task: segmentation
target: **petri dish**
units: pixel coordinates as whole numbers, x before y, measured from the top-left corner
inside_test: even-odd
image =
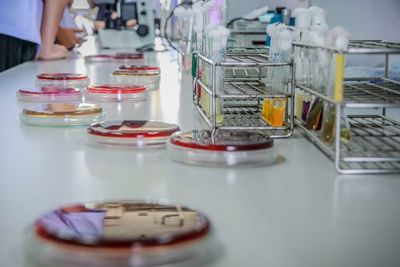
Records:
[[[87,129],[88,139],[88,143],[94,145],[121,147],[145,147],[164,146],[172,134],[180,130],[177,125],[158,121],[134,120],[122,120],[120,121],[107,121],[94,123]]]
[[[119,69],[113,72],[113,76],[114,80],[118,83],[129,84],[141,85],[146,86],[152,89],[157,89],[159,85],[160,79],[160,68],[157,66],[132,65],[129,66],[123,65],[119,67]]]
[[[40,105],[33,107],[29,108],[25,108],[20,115],[21,122],[25,124],[31,125],[42,126],[78,126],[89,125],[92,123],[103,119],[104,115],[102,108],[98,105],[86,103],[51,103],[53,104]]]
[[[28,231],[28,237],[25,243],[24,252],[27,261],[32,262],[37,266],[70,266],[127,267],[168,265],[169,266],[203,266],[211,252],[213,235],[209,219],[203,213],[181,205],[152,203],[141,201],[109,201],[65,206],[47,213],[40,217]]]
[[[135,60],[140,60],[144,59],[144,53],[140,52],[117,52],[116,54],[115,52],[114,58],[117,60],[128,60],[126,61]]]
[[[70,73],[43,73],[38,75],[37,74],[36,82],[36,86],[38,87],[53,86],[73,88],[77,88],[81,89],[86,88],[89,84],[89,80],[88,76],[84,74]]]
[[[116,62],[125,61],[132,61],[136,62],[139,61],[141,62],[144,58],[144,54],[142,53],[117,53],[113,54],[105,54],[93,55],[85,56],[84,58],[86,63],[106,62],[113,62],[118,61]]]
[[[179,132],[172,135],[168,143],[168,152],[171,160],[188,164],[214,166],[259,166],[273,164],[276,160],[273,148],[273,139],[259,132],[219,130],[194,130],[187,132]]]
[[[85,62],[89,63],[106,62],[110,62],[114,61],[114,55],[111,55],[102,54],[98,55],[89,55],[84,57]]]
[[[82,94],[79,88],[69,88],[50,86],[45,87],[41,87],[30,89],[22,89],[17,92],[17,97],[18,101],[31,102],[61,102],[80,101],[82,97]]]
[[[104,85],[89,86],[85,92],[85,98],[89,100],[106,101],[133,101],[142,100],[146,98],[147,94],[147,88],[143,86],[128,85],[120,84],[106,84]]]

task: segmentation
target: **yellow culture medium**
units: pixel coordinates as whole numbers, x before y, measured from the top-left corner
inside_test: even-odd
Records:
[[[270,125],[276,127],[282,127],[284,123],[285,114],[286,106],[286,99],[284,98],[276,98],[272,99],[265,99],[263,100],[262,113],[262,119],[265,121]]]

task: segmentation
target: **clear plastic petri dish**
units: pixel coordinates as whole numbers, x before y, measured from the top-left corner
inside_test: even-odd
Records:
[[[117,101],[115,102],[124,101],[135,101],[142,100],[146,98],[148,89],[143,86],[128,85],[120,84],[107,84],[101,85],[89,86],[85,91],[85,98],[89,100],[100,101]]]
[[[195,130],[188,132],[179,132],[172,135],[168,144],[168,153],[171,160],[188,164],[212,166],[257,166],[268,165],[274,163],[276,159],[273,147],[273,139],[258,132],[219,130]]]
[[[23,248],[26,261],[40,267],[49,266],[67,267],[74,266],[118,267],[179,266],[203,266],[208,261],[213,249],[213,236],[210,221],[206,216],[198,211],[180,205],[152,203],[136,201],[115,201],[113,202],[90,203],[66,206],[49,212],[40,217],[29,230],[27,239]]]
[[[114,58],[119,61],[131,61],[140,60],[144,59],[144,53],[140,52],[117,52],[116,54],[115,52]]]
[[[177,125],[168,123],[155,121],[124,120],[122,121],[107,121],[94,123],[88,128],[87,133],[88,137],[87,139],[89,144],[94,145],[117,147],[135,147],[139,148],[164,146],[172,134],[180,130]]]
[[[82,89],[87,87],[89,84],[89,80],[88,76],[84,74],[68,73],[43,73],[38,75],[37,74],[36,82],[36,86],[38,87],[55,86],[59,87],[76,88]]]
[[[100,62],[98,63],[107,62],[113,62],[115,58],[114,55],[102,54],[98,55],[89,55],[84,57],[85,62],[88,63],[95,63]]]
[[[76,88],[69,88],[50,86],[41,87],[30,89],[20,89],[17,93],[17,97],[18,101],[29,102],[40,102],[45,103],[54,102],[69,102],[80,101],[82,98],[82,93],[80,89]]]
[[[121,65],[119,69],[113,72],[113,78],[117,83],[141,85],[149,87],[151,89],[156,89],[159,87],[160,77],[160,68],[156,66],[131,65],[131,66]]]
[[[24,109],[20,115],[20,119],[22,123],[29,125],[42,126],[80,126],[89,125],[94,122],[102,120],[105,114],[102,112],[102,108],[98,105],[86,103],[51,103],[53,104],[40,105],[33,107]]]
[[[142,62],[144,59],[144,54],[142,53],[137,52],[133,53],[125,53],[105,54],[93,55],[85,56],[84,58],[86,63],[106,62]]]

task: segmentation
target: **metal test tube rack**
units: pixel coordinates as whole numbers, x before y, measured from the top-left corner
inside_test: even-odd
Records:
[[[197,56],[197,65],[194,84],[194,104],[202,117],[210,128],[215,129],[244,130],[259,130],[264,131],[270,136],[274,138],[280,138],[289,137],[293,134],[294,124],[294,73],[293,62],[276,63],[269,62],[268,49],[264,48],[232,48],[227,51],[226,57],[223,62],[217,62],[199,53]],[[274,127],[265,122],[261,117],[261,109],[262,101],[267,98],[286,98],[286,103],[285,122],[283,127]],[[285,66],[289,67],[289,78],[286,90],[278,93],[272,91],[266,86],[271,81],[263,81],[266,68],[284,67]],[[211,98],[210,113],[209,115],[201,105],[199,92],[200,88],[206,92]],[[210,66],[211,72],[211,79],[209,85],[204,82],[200,74],[200,67],[206,65]],[[216,85],[217,77],[217,68],[222,68],[225,74],[223,90],[218,90]],[[217,99],[224,102],[223,114],[224,118],[224,123],[217,123]],[[238,73],[241,73],[238,78]]]
[[[319,47],[295,43],[294,46],[303,49],[323,49],[335,54],[353,55],[357,54],[370,55],[381,55],[385,56],[384,77],[360,78],[347,78],[338,82],[343,82],[343,97],[341,101],[336,101],[332,98],[314,90],[304,84],[296,83],[296,87],[322,99],[327,102],[335,105],[336,114],[335,121],[335,142],[331,145],[323,142],[318,132],[307,129],[302,121],[296,118],[296,124],[316,146],[334,161],[336,170],[341,174],[400,173],[400,122],[388,116],[387,109],[396,109],[399,115],[400,109],[400,82],[388,79],[389,67],[389,55],[400,54],[400,43],[370,40],[350,41],[349,50],[344,52],[329,48]],[[340,138],[341,130],[341,116],[342,108],[360,111],[369,114],[347,116],[351,131],[351,140],[347,143],[341,142]],[[381,114],[371,114],[371,109],[382,109]]]

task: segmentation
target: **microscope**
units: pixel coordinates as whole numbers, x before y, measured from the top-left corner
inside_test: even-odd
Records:
[[[94,4],[99,7],[99,12],[97,19],[105,22],[105,28],[98,30],[99,41],[102,48],[117,49],[131,49],[150,48],[154,45],[155,33],[155,29],[154,16],[152,8],[152,0],[93,0]]]

